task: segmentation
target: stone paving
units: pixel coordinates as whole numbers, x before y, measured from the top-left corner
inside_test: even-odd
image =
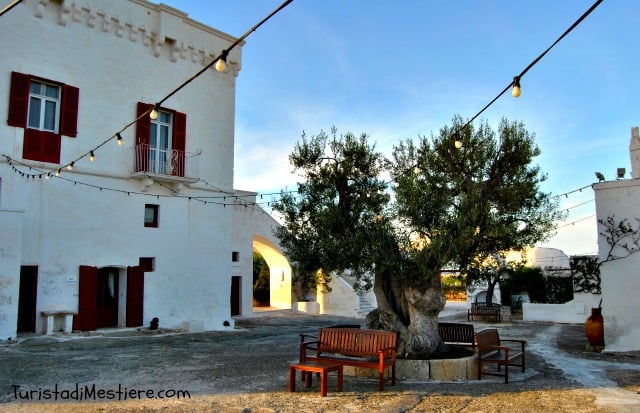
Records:
[[[375,380],[345,376],[344,393],[335,393],[335,383],[330,382],[328,397],[319,399],[317,386],[288,393],[288,364],[298,358],[299,333],[314,333],[320,327],[334,324],[361,323],[362,319],[298,314],[287,311],[259,312],[255,317],[237,319],[236,330],[228,332],[181,333],[163,330],[154,333],[132,329],[104,330],[90,334],[80,333],[65,335],[21,337],[17,342],[1,342],[0,350],[0,411],[32,412],[36,411],[165,412],[172,411],[197,412],[201,411],[276,412],[311,411],[386,411],[390,412],[427,411],[541,411],[640,412],[640,353],[611,354],[588,352],[581,325],[524,322],[520,320],[495,324],[472,322],[477,329],[495,325],[502,336],[528,339],[526,373],[513,374],[506,386],[498,376],[461,382],[402,381],[379,393]],[[466,321],[466,316],[452,305],[440,315],[447,321]],[[86,396],[83,401],[73,397],[76,389]],[[55,395],[66,400],[54,400]]]

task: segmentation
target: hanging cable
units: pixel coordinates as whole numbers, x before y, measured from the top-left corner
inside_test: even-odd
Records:
[[[0,12],[0,17],[2,16],[14,7],[23,1],[24,0],[14,0],[13,2],[3,8]]]

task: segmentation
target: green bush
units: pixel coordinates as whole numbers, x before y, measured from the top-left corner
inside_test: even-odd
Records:
[[[260,253],[254,252],[253,255],[253,299],[260,305],[269,305],[270,297],[270,270],[268,265]]]
[[[538,267],[520,267],[510,272],[509,276],[502,280],[500,286],[503,298],[502,301],[504,305],[512,305],[511,300],[511,295],[516,295],[522,292],[527,292],[529,299],[532,303],[548,303],[555,304],[564,303],[573,299],[573,285],[570,277],[544,277],[542,270]]]

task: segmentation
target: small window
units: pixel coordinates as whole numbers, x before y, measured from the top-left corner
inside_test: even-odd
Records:
[[[232,262],[239,262],[239,252],[237,251],[233,251],[232,254]]]
[[[141,268],[143,272],[153,272],[155,269],[155,258],[153,257],[140,257],[139,260],[139,265]]]
[[[158,219],[159,205],[151,204],[145,204],[144,223],[144,227],[151,227],[155,228],[158,227]]]
[[[60,102],[60,87],[33,80],[29,84],[29,98],[28,121],[28,127],[39,130],[58,133]]]

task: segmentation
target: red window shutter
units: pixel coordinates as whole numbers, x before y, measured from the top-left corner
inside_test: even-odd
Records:
[[[29,94],[29,75],[21,74],[22,73],[12,72],[11,77],[10,97],[8,119],[7,121],[8,125],[25,128],[27,124],[28,98]]]
[[[61,114],[60,119],[60,133],[66,136],[73,137],[77,137],[77,124],[79,101],[79,89],[75,87],[67,85],[63,85],[62,92]]]
[[[151,109],[154,105],[138,102],[137,107],[136,137],[136,147],[135,151],[136,155],[136,159],[135,172],[141,171],[145,172],[149,170],[149,153],[150,131],[150,117],[144,114]]]
[[[86,266],[79,266],[79,283],[78,306],[78,314],[74,317],[73,330],[90,331],[95,330],[97,325],[97,292],[98,270],[96,267]]]
[[[174,151],[172,161],[172,175],[184,176],[185,170],[185,159],[186,137],[186,114],[179,112],[175,112],[174,117],[173,132],[172,147]]]
[[[44,162],[54,163],[58,164],[60,161],[61,139],[60,135],[49,132],[26,128],[24,132],[23,149],[23,159],[27,159]]]
[[[127,276],[127,287],[126,310],[126,327],[137,327],[143,325],[143,308],[144,286],[144,273],[140,266],[134,266],[132,267],[128,267]]]

